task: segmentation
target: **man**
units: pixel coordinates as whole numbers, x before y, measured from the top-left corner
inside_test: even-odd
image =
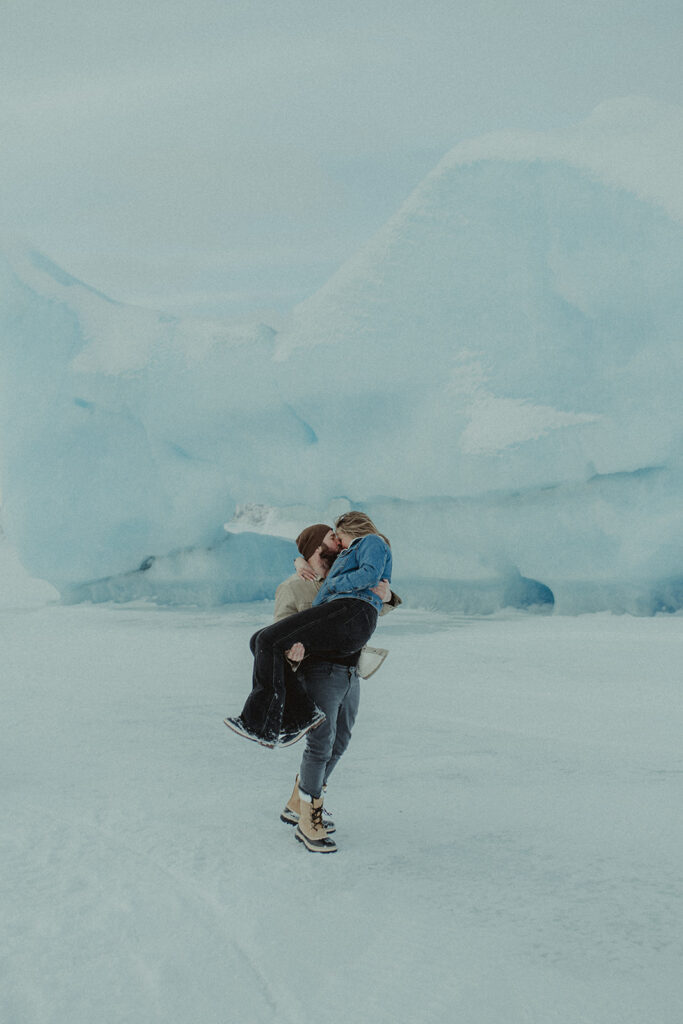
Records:
[[[323,823],[322,796],[332,771],[348,746],[359,705],[360,691],[358,664],[361,652],[345,655],[330,651],[312,653],[307,658],[302,644],[296,644],[285,653],[293,668],[298,668],[298,675],[307,694],[325,714],[325,720],[306,734],[306,745],[291,796],[280,816],[283,822],[296,826],[296,837],[312,852],[336,852],[337,846],[330,836],[335,830],[335,825],[329,818]],[[316,524],[305,529],[295,540],[302,559],[297,559],[298,571],[278,586],[275,598],[275,621],[310,608],[340,549],[340,543],[333,531],[325,524]],[[374,590],[384,601],[381,614],[402,603],[383,580]],[[379,652],[381,661],[387,652]]]

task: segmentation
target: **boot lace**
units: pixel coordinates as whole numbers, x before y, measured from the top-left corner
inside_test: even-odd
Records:
[[[314,830],[324,829],[323,818],[323,810],[322,805],[318,807],[313,807],[311,815],[312,826]]]

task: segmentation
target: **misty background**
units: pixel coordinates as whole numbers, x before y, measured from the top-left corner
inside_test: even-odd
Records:
[[[603,100],[634,95],[675,103],[682,101],[680,64],[683,12],[677,0],[585,0],[572,4],[533,0],[522,5],[500,0],[434,2],[282,2],[210,0],[115,4],[4,0],[0,38],[0,232],[21,235],[72,274],[121,301],[179,312],[238,317],[256,312],[282,313],[310,295],[384,223],[445,153],[462,140],[501,130],[554,131],[582,121]]]

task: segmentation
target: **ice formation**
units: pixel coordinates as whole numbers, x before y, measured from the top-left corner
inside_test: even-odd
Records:
[[[642,101],[606,103],[586,123],[558,136],[496,135],[455,148],[366,247],[291,315],[282,330],[178,319],[112,302],[69,276],[29,248],[10,251],[2,269],[2,483],[4,528],[28,569],[74,599],[80,596],[157,596],[163,576],[168,601],[261,598],[294,549],[280,539],[349,505],[366,508],[393,541],[397,587],[414,603],[481,611],[551,602],[565,612],[607,608],[644,613],[683,607],[683,443],[680,384],[683,374],[683,202],[679,187],[682,111]]]

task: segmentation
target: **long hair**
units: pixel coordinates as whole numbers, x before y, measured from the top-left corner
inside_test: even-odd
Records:
[[[390,547],[389,539],[378,531],[370,517],[359,511],[353,510],[339,516],[335,522],[335,530],[339,529],[348,535],[354,538],[362,537],[371,534],[379,535],[386,543]]]

